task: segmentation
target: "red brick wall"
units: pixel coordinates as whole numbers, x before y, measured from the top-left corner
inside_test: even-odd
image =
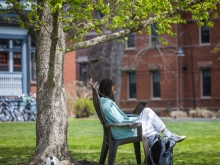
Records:
[[[75,51],[74,51],[67,53],[64,57],[64,85],[66,85],[72,83],[76,80],[76,56]],[[36,84],[31,84],[31,85],[30,89],[31,93],[36,93]]]
[[[74,91],[74,86],[72,86],[73,85],[75,80],[76,80],[76,55],[75,51],[74,51],[67,53],[64,57],[64,85],[67,86],[70,84],[72,84],[71,86],[71,89],[67,88],[65,89],[69,91],[66,92],[71,95],[73,93],[70,91]]]
[[[125,111],[131,111],[136,106],[139,101],[147,101],[149,106],[157,112],[167,109],[168,103],[171,102],[173,109],[179,109],[179,96],[178,73],[178,58],[175,53],[176,53],[178,45],[178,37],[163,36],[164,40],[169,42],[169,46],[163,46],[158,49],[153,47],[149,48],[149,38],[144,31],[142,34],[136,33],[136,49],[132,50],[125,50],[123,62],[124,68],[135,67],[136,79],[136,90],[137,98],[132,100],[128,99],[127,71],[124,71],[122,75],[121,96],[120,107]],[[185,56],[181,57],[181,91],[182,105],[187,111],[193,107],[192,81],[191,52],[191,45],[192,49],[194,73],[196,104],[197,107],[206,107],[209,109],[220,109],[220,60],[217,59],[220,57],[220,52],[215,54],[211,53],[211,51],[218,42],[220,42],[220,20],[214,20],[215,26],[210,31],[210,44],[206,45],[200,45],[199,27],[196,22],[191,20],[191,15],[185,12],[184,17],[187,18],[188,24],[180,24],[180,32],[185,31],[192,37],[192,45],[190,42],[190,38],[186,33],[181,36],[180,44],[184,52]],[[211,98],[201,98],[201,63],[209,63],[211,71]],[[161,98],[157,100],[151,98],[151,79],[150,72],[155,66],[159,66],[161,82]],[[173,25],[173,30],[177,32],[177,25]],[[139,63],[137,62],[140,57]]]
[[[36,84],[31,84],[30,90],[30,94],[31,92],[33,94],[34,92],[35,94],[37,89]]]
[[[75,51],[74,51],[67,53],[64,57],[64,84],[73,83],[75,81],[76,77],[76,58]]]

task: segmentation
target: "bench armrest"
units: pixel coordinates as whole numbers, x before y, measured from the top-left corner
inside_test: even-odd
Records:
[[[113,123],[109,124],[109,123],[104,126],[109,127],[115,126],[120,127],[125,127],[126,126],[130,128],[137,128],[137,135],[138,137],[142,137],[142,123],[140,122],[136,122],[134,123]]]
[[[137,128],[135,127],[139,127],[143,124],[140,122],[137,122],[133,123],[109,123],[105,125],[106,127],[117,126],[122,127],[127,126]]]
[[[126,114],[127,117],[137,117],[139,115],[133,114]]]

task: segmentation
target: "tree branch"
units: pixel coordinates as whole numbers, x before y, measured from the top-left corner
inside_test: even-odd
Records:
[[[70,29],[66,32],[66,41],[70,40],[71,38],[77,34],[81,33],[82,31],[90,29],[92,26],[99,27],[103,26],[105,23],[105,19],[108,19],[112,17],[112,15],[109,15],[104,17],[100,19],[99,20],[99,24],[94,23],[96,22],[82,23],[78,23],[80,24],[76,25],[76,28]]]
[[[78,23],[76,26],[76,28],[70,29],[66,32],[66,41],[67,41],[74,37],[75,35],[80,33],[85,30],[89,30],[92,27],[101,27],[105,25],[106,24],[106,20],[112,20],[113,17],[115,12],[115,8],[117,7],[117,3],[111,3],[113,2],[109,3],[108,1],[106,2],[107,4],[105,5],[110,6],[110,10],[111,10],[110,14],[108,15],[103,16],[103,17],[96,20],[94,19],[93,21],[86,23]],[[93,1],[93,3],[96,3],[96,1]],[[99,20],[98,21],[98,22],[95,21]]]
[[[155,18],[150,18],[139,23],[138,27],[137,28],[133,27],[121,30],[121,31],[110,34],[103,35],[89,40],[76,43],[74,43],[70,45],[67,46],[67,52],[70,51],[79,50],[77,49],[82,49],[96,45],[104,42],[109,41],[116,39],[122,38],[128,35],[141,30],[154,23],[157,17],[153,17]],[[188,8],[196,4],[198,4],[205,1],[206,0],[193,0],[189,2],[187,7],[179,7],[175,9],[169,13],[162,16],[163,21],[165,19],[173,16],[180,13],[181,12],[186,10],[186,8]]]
[[[36,31],[35,33],[34,28],[36,27],[32,24],[30,22],[28,18],[26,13],[22,10],[15,7],[18,3],[19,5],[19,1],[18,0],[11,1],[12,5],[13,3],[12,10],[13,10],[17,13],[15,14],[18,14],[23,22],[26,28],[27,29],[28,29],[31,34],[31,35],[35,36]]]

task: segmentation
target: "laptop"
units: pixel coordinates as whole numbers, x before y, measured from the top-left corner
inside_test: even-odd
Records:
[[[145,107],[146,107],[147,103],[148,102],[139,102],[135,109],[133,110],[133,114],[140,115],[140,114]]]

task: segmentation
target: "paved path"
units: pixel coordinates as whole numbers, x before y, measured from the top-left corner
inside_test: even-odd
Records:
[[[220,123],[220,118],[178,118],[176,119],[168,117],[162,117],[160,118],[164,121],[208,121],[206,122],[215,121],[219,121]]]

